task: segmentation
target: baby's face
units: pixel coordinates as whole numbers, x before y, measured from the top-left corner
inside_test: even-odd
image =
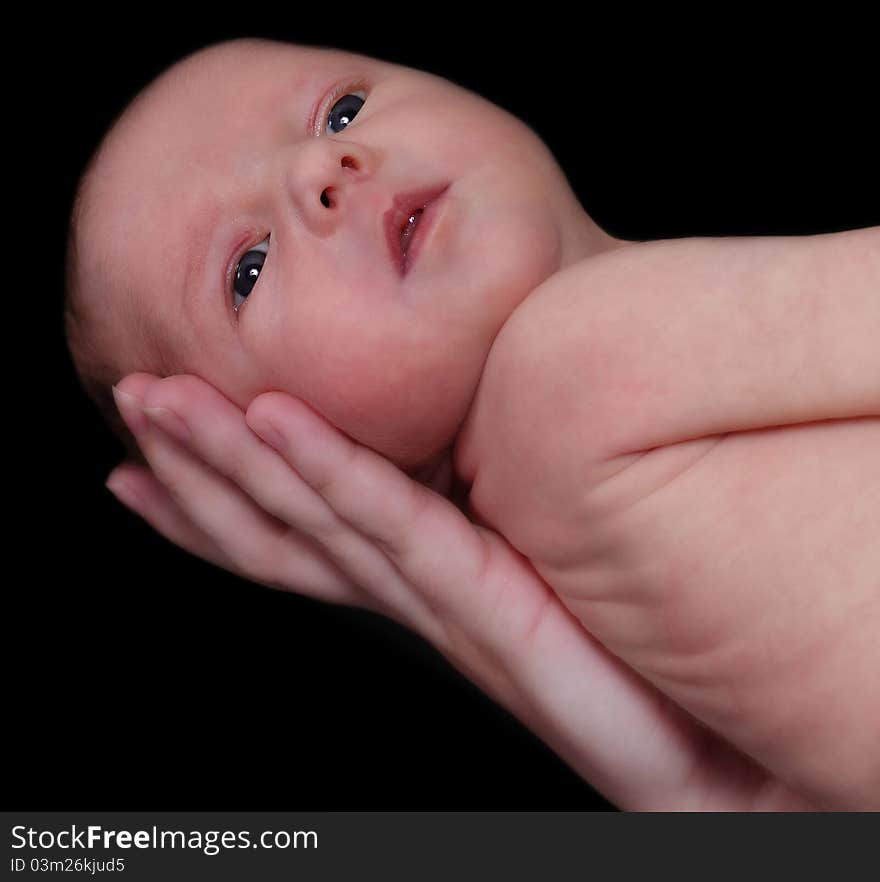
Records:
[[[420,465],[450,444],[468,409],[493,339],[517,305],[544,279],[579,256],[585,216],[550,152],[526,125],[483,98],[434,75],[340,51],[249,40],[214,46],[173,67],[125,113],[99,163],[87,236],[100,252],[107,284],[122,301],[115,338],[121,356],[138,348],[131,338],[143,321],[157,324],[174,371],[199,374],[244,408],[260,392],[278,388],[302,398],[343,430],[404,466]],[[407,242],[404,256],[399,233],[412,213],[430,199]]]

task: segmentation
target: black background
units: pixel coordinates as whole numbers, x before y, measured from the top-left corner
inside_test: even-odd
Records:
[[[445,8],[427,16],[415,4],[380,15],[364,6],[282,11],[260,7],[207,15],[198,25],[154,8],[118,7],[112,15],[52,20],[7,81],[7,138],[25,156],[7,169],[7,254],[6,511],[6,734],[12,739],[5,800],[21,808],[258,809],[608,808],[607,804],[527,731],[461,678],[420,641],[382,620],[256,587],[177,551],[119,505],[102,484],[122,454],[77,386],[61,335],[62,263],[67,220],[76,180],[105,128],[135,92],[180,56],[219,39],[250,34],[343,48],[430,70],[479,92],[527,121],[552,148],[589,214],[611,234],[628,240],[707,235],[810,234],[880,224],[876,161],[876,93],[864,23],[802,31],[801,22],[771,31],[766,21],[648,21],[631,12],[620,21],[589,19],[576,27],[545,3],[527,14],[478,23]]]

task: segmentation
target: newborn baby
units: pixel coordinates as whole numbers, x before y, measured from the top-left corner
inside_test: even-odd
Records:
[[[423,465],[449,449],[467,412],[493,339],[518,304],[551,274],[605,249],[620,246],[586,216],[550,152],[528,127],[490,102],[437,76],[345,52],[244,39],[207,49],[173,67],[135,99],[105,139],[84,177],[74,217],[68,332],[80,374],[111,415],[110,385],[135,367],[162,373],[192,372],[203,376],[243,407],[261,391],[280,388],[304,399],[342,429],[407,468]]]
[[[130,372],[199,374],[244,409],[257,394],[277,388],[300,398],[348,434],[421,478],[450,465],[470,489],[471,513],[519,549],[590,631],[683,706],[785,777],[791,757],[776,748],[779,729],[802,731],[800,770],[818,741],[839,738],[842,780],[880,783],[880,764],[864,765],[880,734],[880,707],[863,659],[877,660],[880,585],[880,229],[795,237],[622,242],[606,234],[584,212],[549,150],[525,124],[481,97],[437,76],[347,52],[243,39],[203,50],[171,68],[135,99],[106,136],[84,176],[72,218],[66,320],[71,351],[85,386],[115,422],[110,387]],[[771,532],[799,548],[803,568],[828,574],[822,595],[802,591],[802,574],[755,553],[751,539]],[[751,701],[779,708],[766,732],[738,728]],[[841,679],[864,697],[857,720],[837,698]],[[783,639],[783,618],[793,608],[807,620],[795,643]],[[665,639],[638,641],[647,616],[667,622]],[[698,591],[707,602],[683,604]],[[795,784],[810,792],[810,774]]]

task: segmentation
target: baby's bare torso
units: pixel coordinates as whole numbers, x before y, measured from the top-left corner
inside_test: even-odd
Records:
[[[585,261],[548,281],[524,303],[498,337],[456,453],[456,469],[470,483],[473,513],[519,549],[590,632],[689,710],[784,776],[795,750],[801,770],[813,753],[828,759],[827,744],[838,740],[840,779],[880,792],[880,702],[867,666],[880,663],[880,371],[865,383],[842,367],[829,383],[824,418],[806,418],[814,401],[797,402],[797,388],[762,407],[760,370],[713,395],[712,371],[734,376],[737,361],[712,339],[692,350],[661,342],[686,326],[692,311],[695,335],[712,336],[700,323],[700,304],[727,314],[716,330],[735,335],[738,322],[746,340],[781,349],[767,367],[797,380],[805,352],[781,352],[786,329],[770,327],[790,315],[792,343],[797,348],[797,291],[764,292],[763,297],[777,294],[789,305],[750,327],[748,292],[737,292],[734,286],[759,277],[779,285],[785,274],[774,277],[769,239],[654,242]],[[880,314],[866,297],[861,322],[880,332]],[[812,302],[802,311],[807,331],[813,320],[829,322]],[[697,290],[713,272],[727,281],[717,292]],[[867,285],[880,295],[880,273],[872,263]],[[706,378],[695,377],[692,358],[704,359]],[[795,783],[816,787],[825,770],[816,768],[816,778]],[[860,342],[846,341],[858,360]],[[743,396],[755,401],[738,413]]]

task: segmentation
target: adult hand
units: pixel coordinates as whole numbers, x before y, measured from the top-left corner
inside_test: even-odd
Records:
[[[117,398],[122,416],[136,437],[151,468],[123,463],[107,482],[117,496],[167,538],[203,558],[260,583],[381,612],[415,630],[491,696],[516,715],[597,789],[624,810],[782,810],[809,809],[813,806],[690,717],[610,654],[584,630],[527,562],[499,534],[474,524],[450,501],[406,476],[376,453],[354,443],[299,401],[276,391],[259,396],[244,413],[207,384],[191,375],[160,379],[140,373],[123,379]]]

